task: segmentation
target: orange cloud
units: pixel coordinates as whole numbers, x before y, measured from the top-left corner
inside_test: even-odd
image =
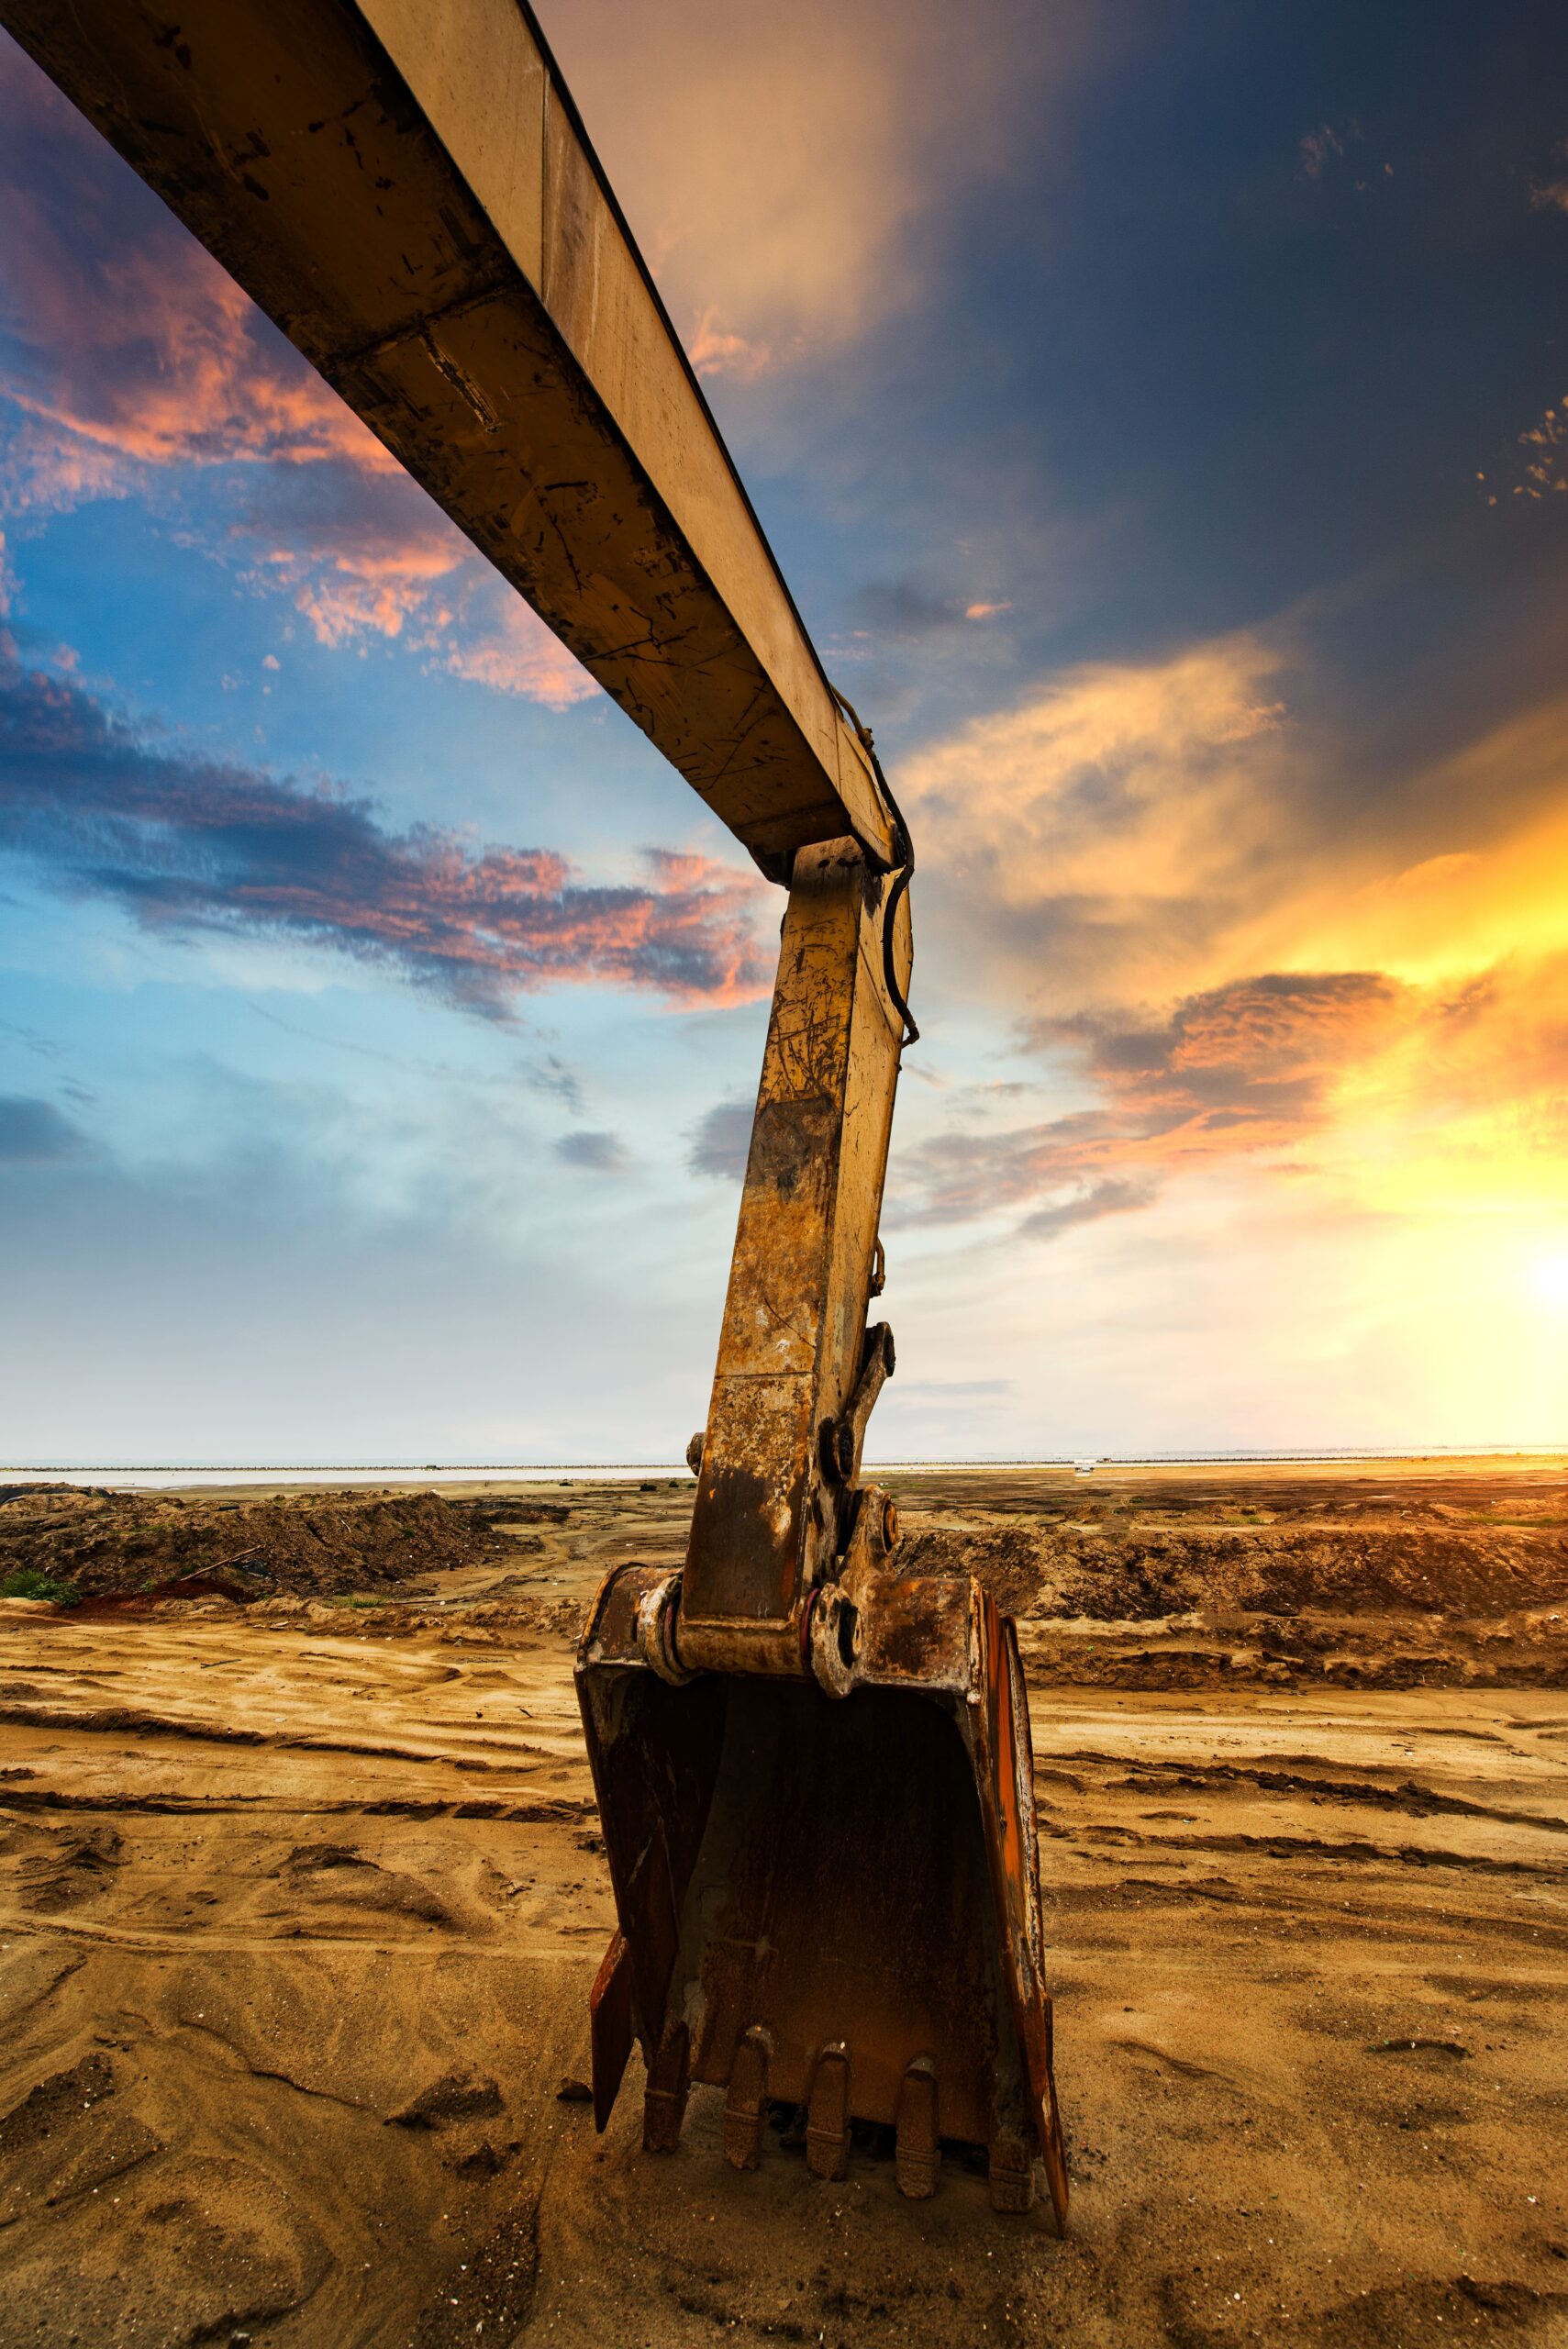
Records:
[[[1545,183],[1531,182],[1529,195],[1532,207],[1539,209],[1550,209],[1568,212],[1568,179],[1560,179]],[[1568,158],[1568,142],[1564,142],[1557,150],[1560,157]]]
[[[1336,1212],[1402,1217],[1459,1212],[1487,1217],[1545,1208],[1568,1215],[1568,953],[1475,974],[1459,988],[1415,988],[1379,972],[1271,974],[1243,978],[1149,1016],[1141,1025],[1091,1012],[1037,1025],[1033,1038],[1095,1106],[999,1132],[973,1123],[933,1132],[903,1155],[898,1168],[897,1204],[905,1220],[972,1221],[1032,1207],[1028,1230],[1049,1237],[1104,1214],[1153,1205],[1170,1181],[1243,1168],[1263,1181],[1309,1182]]]
[[[716,310],[711,306],[702,313],[688,339],[688,355],[699,377],[728,376],[745,383],[754,381],[776,364],[772,344],[753,341],[720,327]]]
[[[1551,961],[1568,944],[1568,696],[1543,699],[1407,777],[1390,797],[1385,820],[1359,840],[1337,825],[1302,845],[1295,868],[1273,878],[1229,942],[1238,959],[1278,959],[1284,952],[1327,965],[1373,961],[1416,985],[1457,990],[1480,970]]]
[[[1089,1011],[1040,1021],[1032,1031],[1036,1046],[1062,1057],[1099,1097],[1099,1107],[999,1133],[972,1129],[938,1133],[914,1154],[907,1179],[920,1214],[937,1218],[973,1217],[1049,1197],[1033,1229],[1053,1233],[1091,1219],[1081,1203],[1101,1196],[1100,1213],[1149,1205],[1167,1175],[1218,1161],[1279,1152],[1318,1129],[1331,1113],[1335,1081],[1341,1070],[1376,1049],[1401,1014],[1401,990],[1380,973],[1262,974],[1198,995],[1138,1021]]]
[[[895,780],[920,841],[922,935],[953,988],[1027,1008],[1073,1008],[1090,989],[1097,999],[1135,1001],[1198,986],[1223,976],[1225,931],[1249,910],[1269,869],[1290,863],[1296,846],[1289,785],[1296,749],[1279,688],[1281,654],[1259,640],[1243,635],[1198,647],[1159,664],[1090,664],[1070,671],[1011,710],[983,718],[901,764]]]
[[[961,997],[1011,1015],[1068,1105],[1062,1113],[999,1131],[983,1103],[958,1123],[934,1104],[901,1163],[901,1211],[919,1219],[974,1222],[1027,1209],[1040,1238],[1154,1203],[1173,1182],[1305,1186],[1329,1218],[1513,1219],[1568,1214],[1568,699],[1543,702],[1427,767],[1344,791],[1339,751],[1291,721],[1281,654],[1260,640],[1238,637],[1144,666],[1084,668],[912,759],[895,776],[923,849],[917,912],[923,949]]]
[[[842,344],[875,325],[922,284],[940,244],[941,212],[967,187],[1001,171],[1021,128],[1039,139],[1048,85],[1060,77],[1069,50],[1066,11],[1002,0],[989,11],[984,39],[955,39],[951,11],[931,0],[864,0],[852,10],[814,0],[781,11],[768,0],[662,0],[657,8],[628,9],[620,0],[578,0],[543,10],[544,23],[609,173],[699,369],[748,380],[786,358]]]
[[[1344,141],[1330,125],[1323,124],[1316,130],[1304,135],[1299,143],[1300,166],[1304,176],[1312,181],[1319,180],[1329,158],[1343,156]]]

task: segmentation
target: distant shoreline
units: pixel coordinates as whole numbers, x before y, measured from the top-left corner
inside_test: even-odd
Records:
[[[610,1482],[659,1478],[691,1479],[684,1461],[617,1461],[374,1463],[75,1463],[0,1464],[0,1483],[39,1480],[78,1484],[275,1481],[281,1477],[314,1486],[372,1480],[417,1484],[502,1480],[527,1482]],[[1397,1465],[1496,1461],[1568,1461],[1568,1446],[1492,1444],[1395,1447],[1329,1446],[971,1457],[904,1458],[865,1464],[870,1475],[1020,1471],[1110,1472],[1154,1468]]]

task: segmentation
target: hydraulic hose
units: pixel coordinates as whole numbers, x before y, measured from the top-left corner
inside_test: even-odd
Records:
[[[895,922],[898,906],[912,879],[916,862],[911,833],[878,758],[872,731],[861,719],[853,707],[837,687],[830,685],[834,697],[870,762],[881,793],[894,818],[894,877],[886,898],[883,925],[884,979],[887,993],[904,1026],[900,1052],[917,1041],[920,1034],[895,974],[894,952]]]

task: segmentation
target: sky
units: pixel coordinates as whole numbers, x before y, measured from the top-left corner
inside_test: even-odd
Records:
[[[1568,1442],[1568,18],[1550,5],[1354,6],[895,0],[542,0],[539,13],[830,674],[870,721],[918,844],[914,1008],[883,1219],[899,1368],[872,1423],[873,1459]],[[706,1410],[782,904],[695,796],[126,166],[0,34],[0,1457],[16,1464],[676,1461]]]

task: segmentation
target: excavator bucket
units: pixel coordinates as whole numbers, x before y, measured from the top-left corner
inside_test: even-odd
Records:
[[[1051,2007],[1044,1989],[1030,1737],[1016,1633],[977,1581],[866,1573],[828,1633],[807,1627],[795,1676],[683,1669],[676,1646],[680,1576],[628,1564],[603,1585],[578,1652],[577,1683],[619,1922],[592,1994],[593,2090],[598,2127],[606,2123],[635,2038],[645,2058],[644,2146],[674,2149],[693,2082],[725,2089],[724,2151],[738,2168],[758,2165],[768,2119],[785,2109],[817,2176],[843,2176],[856,2122],[894,2132],[896,2180],[911,2198],[935,2191],[943,2142],[984,2149],[995,2208],[1027,2211],[1041,2170],[1060,2227],[1066,2221],[1067,2183],[1052,2082]],[[827,1648],[831,1668],[809,1668]]]

